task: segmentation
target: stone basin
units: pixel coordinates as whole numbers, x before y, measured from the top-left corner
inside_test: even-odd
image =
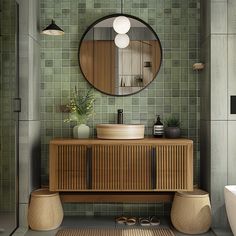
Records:
[[[144,134],[145,126],[141,124],[128,124],[130,125],[124,124],[99,124],[96,126],[97,130],[97,138],[102,139],[142,139],[144,138]]]

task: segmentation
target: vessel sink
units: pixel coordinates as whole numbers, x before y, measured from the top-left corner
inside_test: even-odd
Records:
[[[96,126],[97,130],[97,138],[102,139],[143,139],[144,137],[144,125],[138,124],[132,124],[128,125],[124,124],[99,124]]]

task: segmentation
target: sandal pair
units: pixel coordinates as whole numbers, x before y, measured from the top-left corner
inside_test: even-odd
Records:
[[[132,226],[136,224],[137,223],[137,219],[134,217],[128,217],[123,216],[116,218],[116,223],[119,224],[125,224],[129,226]]]
[[[156,216],[153,216],[145,218],[140,218],[139,221],[140,225],[143,226],[158,226],[160,225],[160,221]]]

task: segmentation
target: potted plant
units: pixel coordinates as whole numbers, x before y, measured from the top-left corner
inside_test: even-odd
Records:
[[[180,123],[179,119],[173,116],[174,117],[169,117],[164,121],[165,127],[165,137],[168,138],[179,138],[180,136]]]
[[[95,97],[91,89],[87,92],[85,96],[79,94],[79,92],[75,86],[75,90],[71,99],[69,104],[67,104],[67,107],[69,111],[69,118],[63,121],[68,122],[76,122],[77,124],[73,129],[73,137],[76,138],[88,138],[89,136],[89,128],[86,124],[88,119],[94,114],[93,105],[94,105]]]

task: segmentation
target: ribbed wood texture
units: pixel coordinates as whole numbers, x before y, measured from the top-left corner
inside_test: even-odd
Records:
[[[86,156],[87,146],[81,145],[83,146],[71,145],[56,145],[57,152],[57,156],[52,157],[56,174],[55,182],[50,186],[50,190],[59,191],[64,191],[68,190],[72,191],[77,190],[84,190],[87,188],[86,181]]]
[[[192,191],[193,187],[193,146],[191,140],[174,140],[172,144],[169,140],[156,141],[151,139],[144,140],[130,141],[125,141],[91,140],[71,141],[65,140],[64,144],[60,139],[58,143],[54,139],[50,144],[50,170],[49,181],[50,191],[130,191]]]
[[[157,167],[157,189],[161,191],[172,191],[187,190],[192,187],[192,174],[189,173],[192,172],[192,159],[190,155],[189,145],[159,145],[156,147]]]
[[[90,228],[92,229],[85,228],[87,229],[62,229],[57,232],[56,236],[81,236],[79,235],[88,236],[174,236],[174,234],[171,230],[167,228],[149,229],[95,229]]]
[[[97,190],[116,190],[120,191],[125,190],[146,190],[151,189],[151,174],[150,176],[151,168],[151,146],[139,145],[140,146],[134,145],[94,145],[92,148],[93,161],[92,164],[92,189]]]

